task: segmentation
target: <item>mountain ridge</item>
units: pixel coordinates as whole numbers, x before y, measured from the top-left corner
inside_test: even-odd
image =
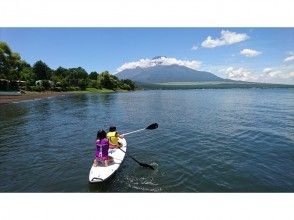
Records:
[[[116,76],[120,79],[129,79],[133,81],[145,83],[156,83],[179,82],[186,82],[209,81],[229,81],[217,76],[209,72],[204,71],[200,71],[189,68],[188,67],[176,64],[172,64],[170,65],[156,65],[156,66],[141,68],[143,67],[138,67],[131,69],[126,69],[117,73]]]

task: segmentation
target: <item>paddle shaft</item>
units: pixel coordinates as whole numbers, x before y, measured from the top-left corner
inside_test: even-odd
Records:
[[[128,153],[128,156],[138,163],[141,164],[140,162],[130,155]],[[126,151],[125,151],[120,148],[119,149],[125,153],[126,155]]]
[[[154,124],[151,124],[145,128],[137,130],[123,134],[124,136],[130,134],[142,131],[148,129],[146,130],[150,130],[157,129],[158,128],[158,124],[156,123],[152,123]],[[135,158],[128,154],[128,156],[140,165],[140,166],[152,169],[153,171],[154,169],[154,167],[148,164],[142,163],[135,159]],[[120,148],[119,149],[126,154],[126,152]]]
[[[143,167],[147,167],[153,170],[155,170],[154,167],[148,164],[142,163],[137,160],[133,157],[131,155],[127,154],[126,153],[125,151],[120,148],[118,148],[122,151],[127,155],[141,166]]]
[[[144,129],[141,129],[134,131],[123,134],[124,136],[127,135],[138,132],[145,130],[147,128],[142,128]]]
[[[123,135],[127,135],[138,132],[148,129],[149,130],[157,129],[158,128],[158,124],[156,123],[152,123],[154,124],[150,124],[148,127],[141,129],[137,130],[123,134]]]

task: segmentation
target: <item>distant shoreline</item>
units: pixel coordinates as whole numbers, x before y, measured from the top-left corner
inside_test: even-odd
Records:
[[[0,95],[0,105],[7,104],[16,103],[20,102],[25,101],[37,100],[50,97],[63,96],[78,94],[93,93],[102,94],[118,92],[128,92],[124,90],[112,91],[114,90],[104,89],[100,89],[88,88],[84,91],[71,91],[61,92],[49,91],[39,92],[33,91],[35,92],[28,91],[24,91],[26,92],[21,94],[7,95]]]
[[[26,91],[25,94],[17,95],[1,95],[0,98],[0,105],[14,103],[25,101],[33,100],[37,99],[41,99],[49,97],[62,96],[66,95],[75,94],[75,92],[55,92],[51,91],[41,92],[32,92]]]

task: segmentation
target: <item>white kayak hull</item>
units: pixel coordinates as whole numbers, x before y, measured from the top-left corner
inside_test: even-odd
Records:
[[[122,147],[121,148],[123,151],[119,150],[121,149],[109,149],[109,156],[113,157],[114,161],[115,162],[108,166],[107,167],[97,166],[96,167],[92,165],[89,175],[89,182],[92,183],[97,183],[102,182],[106,180],[112,176],[118,169],[122,163],[125,157],[125,153],[124,152],[122,152],[127,150],[127,143],[125,139],[123,138],[124,139],[119,139],[119,142],[122,143]]]

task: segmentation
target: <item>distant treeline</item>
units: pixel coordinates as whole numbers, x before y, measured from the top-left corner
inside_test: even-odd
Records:
[[[135,83],[129,79],[120,80],[115,76],[106,71],[100,73],[92,72],[89,75],[83,67],[73,68],[66,68],[60,67],[55,70],[50,68],[47,64],[41,61],[38,61],[32,66],[22,59],[18,53],[12,52],[7,43],[0,41],[0,90],[17,90],[22,89],[32,91],[44,91],[48,90],[61,91],[67,91],[84,90],[88,87],[91,87],[99,89],[122,90],[135,90]]]

